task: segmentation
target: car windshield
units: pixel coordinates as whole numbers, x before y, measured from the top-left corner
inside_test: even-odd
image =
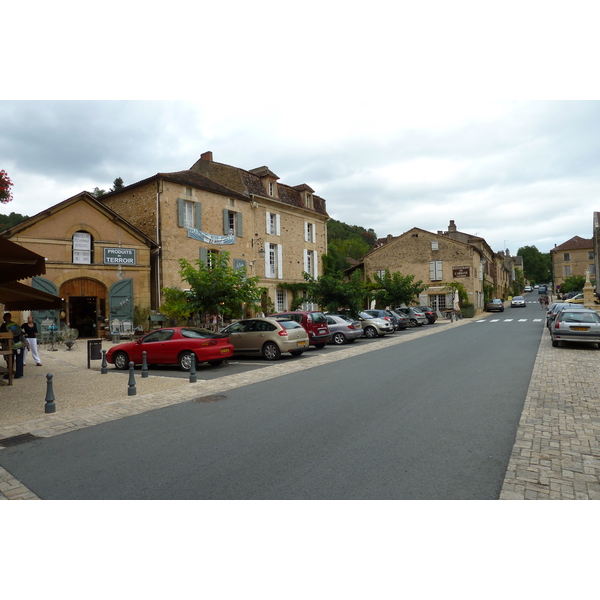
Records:
[[[302,329],[301,325],[295,321],[290,320],[288,321],[278,321],[279,324],[283,327],[288,330],[297,329]]]
[[[516,296],[512,299],[515,300],[519,300],[521,301],[525,299],[521,296]]]
[[[560,321],[563,322],[588,323],[600,323],[600,318],[596,312],[566,312],[566,311],[560,314]]]
[[[365,312],[360,312],[359,315],[361,317],[364,319],[373,319],[374,317],[372,315]]]
[[[327,323],[327,321],[324,314],[320,312],[309,313],[312,317],[314,323]]]

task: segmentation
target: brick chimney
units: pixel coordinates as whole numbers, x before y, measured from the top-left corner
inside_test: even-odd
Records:
[[[449,226],[448,227],[448,231],[449,233],[454,232],[458,231],[457,230],[454,220],[450,220]]]
[[[201,160],[203,160],[211,162],[213,161],[213,155],[212,151],[208,151],[201,154]]]

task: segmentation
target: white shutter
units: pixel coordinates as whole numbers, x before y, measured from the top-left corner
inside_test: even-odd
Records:
[[[270,212],[266,212],[266,233],[268,234],[272,233],[270,230]]]
[[[429,300],[428,301],[429,297],[427,294],[421,294],[420,296],[419,294],[419,299],[420,305],[424,306],[428,306]]]
[[[304,222],[304,241],[308,242],[309,240],[309,230],[308,223],[306,222]]]
[[[431,261],[429,262],[430,266],[430,279],[431,281],[435,281],[435,261]]]
[[[277,248],[277,277],[280,279],[284,278],[283,277],[283,270],[282,249],[282,245],[278,243]]]
[[[281,215],[277,214],[275,216],[275,221],[276,229],[275,234],[278,236],[280,236],[280,216]]]
[[[316,243],[316,224],[312,224],[312,242],[315,243]]]
[[[314,251],[313,256],[313,277],[316,279],[318,276],[318,255],[317,251]]]
[[[303,252],[303,271],[308,273],[308,250],[304,249]]]

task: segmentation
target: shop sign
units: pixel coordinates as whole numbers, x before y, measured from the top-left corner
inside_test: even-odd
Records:
[[[466,266],[462,267],[454,267],[452,268],[453,278],[459,278],[470,277],[470,268],[469,266]]]
[[[123,265],[136,265],[136,249],[118,248],[104,248],[104,264]]]

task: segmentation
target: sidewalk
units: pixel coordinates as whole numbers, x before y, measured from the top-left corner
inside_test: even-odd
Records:
[[[500,499],[600,499],[600,374],[597,367],[600,352],[592,347],[551,348],[548,330],[544,329]],[[41,351],[43,367],[27,366],[25,377],[10,387],[0,385],[0,439],[25,434],[47,437],[214,394],[372,351],[374,347],[356,344],[330,354],[315,354],[308,359],[283,365],[277,363],[255,371],[223,377],[191,384],[185,379],[150,376],[144,380],[136,370],[136,396],[128,397],[128,372],[100,374],[101,360],[91,361],[91,369],[87,370],[87,351],[85,342],[79,342],[79,348],[71,351],[61,349],[57,352]],[[381,349],[444,331],[451,327],[465,326],[490,315],[484,314],[477,318],[440,322],[445,326],[432,329],[424,327],[381,339],[376,347]],[[35,495],[0,467],[0,499],[36,499]],[[53,373],[57,413],[45,415],[46,373]],[[102,349],[108,349],[112,343],[104,341]]]

